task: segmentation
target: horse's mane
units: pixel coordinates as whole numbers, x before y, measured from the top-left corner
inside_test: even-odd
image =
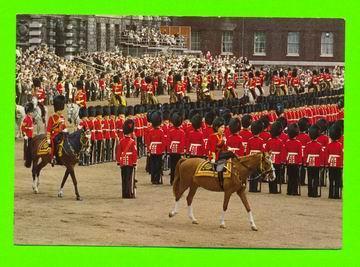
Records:
[[[251,154],[253,155],[248,155],[237,157],[235,157],[238,161],[243,163],[246,162],[255,157],[261,156],[262,154],[260,151],[259,153]]]

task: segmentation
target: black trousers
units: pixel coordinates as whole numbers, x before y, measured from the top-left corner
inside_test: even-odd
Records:
[[[287,165],[287,175],[288,179],[287,190],[287,194],[290,195],[299,195],[300,192],[298,192],[299,180],[299,166],[294,164],[289,164],[291,165]]]
[[[342,179],[342,168],[330,167],[329,170],[329,182],[330,180],[329,189],[329,198],[340,199],[342,196],[342,186],[343,188]]]
[[[274,181],[269,181],[269,193],[274,193],[272,194],[280,193],[281,177],[281,164],[273,164],[273,166],[275,170],[275,175],[276,177]]]
[[[320,168],[318,167],[309,167],[307,168],[308,174],[308,196],[311,197],[318,197],[319,195],[318,191],[319,183],[319,174]]]
[[[306,185],[305,181],[306,175],[306,170],[305,166],[300,166],[300,181],[301,185]]]
[[[259,179],[260,179],[262,178],[254,179],[257,175],[258,174],[254,174],[250,176],[249,187],[249,192],[260,192],[262,191],[258,188],[259,186]]]
[[[121,169],[122,189],[122,198],[135,198],[135,180],[133,176],[133,173],[134,167],[130,166],[122,166]]]
[[[180,159],[181,158],[181,154],[170,154],[170,182],[171,186],[173,184],[175,171],[176,165]]]
[[[101,158],[102,150],[102,140],[96,140],[96,146],[95,163],[99,163],[102,162],[102,156]]]
[[[23,154],[23,158],[25,161],[25,166],[29,166],[30,168],[31,163],[32,143],[32,138],[28,138],[28,140],[24,140]]]
[[[150,166],[151,178],[151,182],[154,184],[158,184],[162,183],[162,179],[161,175],[162,169],[162,155],[151,154],[150,157]]]
[[[95,145],[96,147],[95,142],[96,142],[95,140],[91,140],[90,153],[89,164],[94,164],[95,162]]]
[[[106,139],[104,140],[103,155],[103,160],[104,162],[108,162],[110,159],[110,153],[111,149],[110,144],[110,139]]]
[[[114,161],[115,160],[114,156],[115,140],[116,139],[110,139],[110,152],[109,152],[110,154],[109,159],[110,161]]]
[[[138,157],[141,157],[142,156],[143,146],[142,138],[141,136],[136,138],[137,144],[137,149]]]

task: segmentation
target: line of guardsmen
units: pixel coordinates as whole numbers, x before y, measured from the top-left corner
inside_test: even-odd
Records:
[[[90,158],[83,157],[82,161],[85,165],[115,160],[114,153],[114,145],[124,139],[124,120],[132,120],[134,130],[127,134],[134,140],[135,151],[138,157],[147,155],[146,169],[151,175],[151,183],[156,184],[162,184],[163,171],[170,167],[170,184],[174,179],[174,172],[177,161],[182,157],[202,157],[211,159],[208,143],[210,136],[216,134],[213,129],[219,126],[212,124],[217,117],[222,117],[226,126],[224,136],[227,145],[227,149],[233,151],[237,156],[247,155],[261,151],[267,151],[271,153],[276,173],[277,179],[268,185],[270,193],[281,193],[281,183],[287,183],[287,195],[300,195],[300,185],[305,184],[306,170],[308,178],[309,196],[313,197],[320,196],[319,185],[325,185],[325,174],[324,167],[328,167],[330,186],[329,198],[341,198],[342,177],[343,90],[338,90],[328,95],[321,95],[307,94],[300,96],[266,97],[263,102],[253,105],[243,105],[240,98],[229,101],[222,100],[207,102],[199,102],[147,105],[140,105],[124,107],[103,107],[99,106],[81,110],[79,127],[89,127],[92,132],[92,142],[93,152]],[[257,192],[261,190],[261,183],[250,179],[250,192]],[[309,149],[315,147],[312,142],[320,143],[321,149],[321,155]],[[331,140],[325,135],[328,131]],[[137,163],[132,161],[133,167]],[[317,127],[318,131],[313,130]]]

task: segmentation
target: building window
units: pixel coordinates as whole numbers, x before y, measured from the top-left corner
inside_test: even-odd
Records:
[[[266,45],[266,36],[264,32],[255,32],[254,35],[254,55],[258,55],[265,56],[266,54],[266,49],[265,51]]]
[[[222,53],[232,53],[233,51],[233,32],[231,31],[224,31],[222,35]]]
[[[200,32],[198,31],[192,31],[191,34],[191,50],[200,50]]]
[[[287,55],[290,56],[299,56],[299,32],[290,32],[288,33],[287,44]]]
[[[321,36],[321,56],[328,57],[332,57],[333,55],[333,41],[334,41],[333,37],[333,33],[329,32],[323,32]]]

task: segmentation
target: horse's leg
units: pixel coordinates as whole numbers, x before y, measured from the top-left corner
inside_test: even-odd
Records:
[[[220,224],[220,228],[225,228],[225,222],[224,217],[225,219],[225,213],[227,209],[230,198],[232,193],[231,193],[227,191],[225,191],[224,196],[223,206],[223,210],[221,215]]]
[[[239,196],[248,213],[249,223],[250,221],[251,228],[253,231],[257,231],[258,230],[255,224],[251,209],[246,196],[245,193],[245,187],[238,190],[237,193]]]
[[[35,156],[32,163],[32,176],[33,180],[32,187],[34,193],[37,194],[39,191],[37,185],[37,179],[36,181],[37,174],[38,170],[37,172],[38,160],[39,158]]]
[[[41,161],[37,167],[36,178],[36,182],[37,188],[40,184],[40,180],[39,178],[40,172],[42,169],[43,168],[47,165],[48,162],[44,161],[46,160],[41,159]]]
[[[66,169],[64,175],[64,176],[61,183],[60,189],[58,193],[58,197],[63,197],[64,195],[63,188],[70,173],[68,169]]]
[[[76,200],[80,200],[78,201],[82,200],[79,194],[77,186],[77,181],[75,176],[74,167],[75,166],[70,166],[70,170],[69,170],[73,183],[75,191],[76,196]],[[68,170],[68,167],[67,168]]]
[[[193,183],[190,185],[190,189],[187,197],[188,211],[188,215],[190,219],[191,219],[193,224],[198,224],[197,220],[196,219],[193,214],[192,203],[192,201],[198,187],[198,186]]]

